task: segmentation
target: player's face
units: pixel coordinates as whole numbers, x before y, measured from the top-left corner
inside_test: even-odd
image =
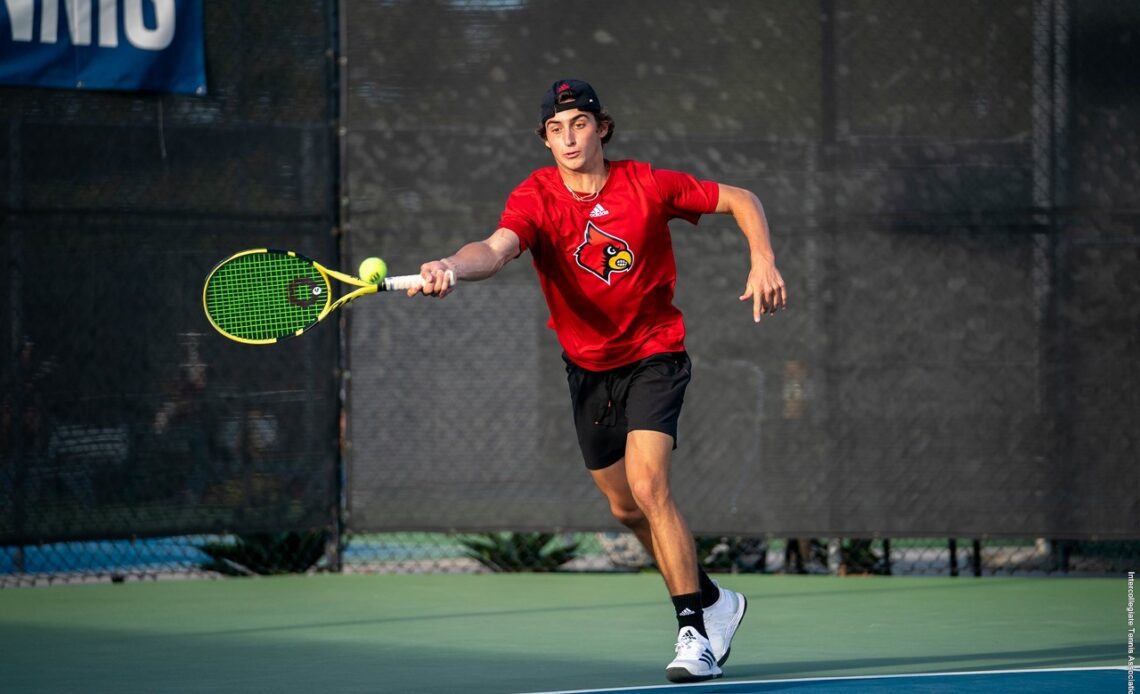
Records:
[[[605,134],[604,130],[600,129],[594,114],[572,109],[558,113],[546,123],[546,143],[559,166],[574,171],[587,171],[604,163],[601,139]]]

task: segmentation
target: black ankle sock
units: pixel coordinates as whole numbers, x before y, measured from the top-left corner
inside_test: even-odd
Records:
[[[678,622],[678,628],[691,627],[707,639],[707,634],[705,630],[701,600],[701,593],[692,593],[690,594],[671,596]]]
[[[706,609],[712,606],[719,598],[720,592],[717,586],[703,569],[698,568],[699,577],[701,592],[701,599],[702,607]]]

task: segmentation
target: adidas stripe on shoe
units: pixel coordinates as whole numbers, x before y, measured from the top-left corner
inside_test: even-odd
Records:
[[[709,646],[709,641],[692,627],[685,627],[679,630],[675,650],[676,656],[666,669],[666,677],[673,682],[698,682],[720,677],[722,673]]]

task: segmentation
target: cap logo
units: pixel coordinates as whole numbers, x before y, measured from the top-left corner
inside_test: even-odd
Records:
[[[540,122],[545,126],[546,121],[563,111],[575,109],[597,113],[601,112],[601,105],[591,86],[583,81],[568,78],[560,81],[555,81],[544,95],[540,108]]]

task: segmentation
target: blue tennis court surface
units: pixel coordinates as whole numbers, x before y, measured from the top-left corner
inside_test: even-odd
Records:
[[[681,691],[691,694],[755,694],[773,692],[793,692],[797,694],[819,694],[877,692],[938,694],[968,692],[982,694],[1033,693],[1074,693],[1129,692],[1127,667],[1106,668],[1052,669],[854,677],[771,680],[744,682],[728,682],[605,689],[569,690],[554,692],[533,692],[529,694],[650,694]]]
[[[51,543],[21,547],[21,564],[17,566],[12,550],[0,552],[0,575],[14,575],[108,573],[135,574],[149,572],[191,572],[210,560],[210,556],[198,549],[199,545],[226,540],[227,536],[194,535],[166,538],[142,538],[134,540],[97,540]],[[433,558],[443,556],[462,556],[457,543],[448,544],[436,537],[405,533],[403,537],[395,539],[388,538],[354,542],[345,547],[343,558],[346,563],[390,560],[411,555]]]

